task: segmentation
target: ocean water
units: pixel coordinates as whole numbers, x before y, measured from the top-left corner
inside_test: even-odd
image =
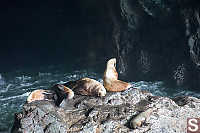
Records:
[[[22,107],[25,102],[27,97],[30,93],[32,91],[36,89],[47,89],[57,83],[63,83],[71,80],[75,80],[79,79],[83,77],[88,77],[93,78],[101,82],[102,82],[102,77],[103,73],[101,71],[100,73],[95,69],[92,68],[76,70],[66,70],[61,66],[46,66],[42,68],[32,69],[20,69],[12,72],[2,73],[0,75],[0,133],[8,132],[12,126],[14,118],[14,114],[21,111]],[[168,96],[172,97],[182,95],[188,95],[198,97],[200,97],[200,94],[181,88],[167,88],[164,82],[160,81],[154,82],[149,82],[142,81],[138,82],[131,82],[133,86],[137,87],[143,90],[147,90],[151,92],[155,95],[162,96]]]

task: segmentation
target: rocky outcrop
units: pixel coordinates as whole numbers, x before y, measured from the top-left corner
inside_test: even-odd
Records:
[[[99,97],[85,96],[75,95],[74,99],[68,100],[63,100],[59,107],[47,101],[39,101],[28,104],[24,104],[22,112],[15,115],[15,121],[12,130],[13,133],[19,132],[38,133],[54,133],[77,132],[98,133],[121,132],[144,133],[142,132],[155,133],[163,133],[167,132],[174,133],[186,133],[187,118],[192,117],[200,117],[200,100],[196,98],[192,97],[179,97],[172,99],[166,97],[154,96],[151,93],[137,89],[131,88],[123,92],[109,93],[104,97],[100,98]],[[137,116],[151,107],[152,111],[145,119],[141,127],[137,127],[134,129],[130,126],[133,119]]]

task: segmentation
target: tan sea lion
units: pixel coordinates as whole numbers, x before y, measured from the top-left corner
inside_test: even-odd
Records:
[[[136,117],[131,120],[130,124],[131,128],[135,128],[134,129],[138,127],[141,127],[144,122],[148,119],[154,110],[153,108],[150,108],[146,110],[147,111],[142,112],[136,116]]]
[[[86,95],[93,96],[105,96],[106,94],[106,90],[103,85],[99,82],[93,79],[89,78],[84,78],[74,81],[70,81],[67,83],[63,85],[70,87],[76,94]]]
[[[120,80],[118,80],[118,74],[115,67],[116,67],[116,58],[114,58],[110,59],[107,63],[106,70],[104,72],[103,80],[103,84],[107,91],[116,92],[124,91],[125,90],[131,87],[131,84],[128,83]]]
[[[45,100],[49,101],[53,101],[57,100],[57,96],[54,91],[49,90],[45,90],[39,89],[37,90],[35,90],[32,92],[31,93],[28,97],[27,99],[27,103],[30,103],[34,101]]]

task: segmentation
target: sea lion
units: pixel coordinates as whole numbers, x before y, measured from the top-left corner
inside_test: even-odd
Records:
[[[154,109],[152,108],[147,109],[146,111],[142,112],[132,119],[130,123],[131,128],[135,128],[134,129],[138,127],[141,127],[144,122],[149,118],[152,113]]]
[[[77,94],[83,95],[94,96],[99,96],[101,97],[106,95],[106,90],[103,85],[99,82],[93,79],[89,78],[84,78],[74,81],[70,81],[64,84],[64,85],[69,87]]]
[[[106,70],[104,72],[103,80],[103,84],[107,91],[116,92],[124,91],[125,90],[131,87],[131,84],[128,83],[120,80],[118,80],[118,74],[115,67],[116,67],[116,58],[114,58],[110,59],[107,63]]]
[[[55,92],[51,90],[47,90],[40,89],[36,90],[33,90],[35,91],[31,92],[27,99],[27,103],[30,103],[34,101],[44,100],[51,101],[56,101],[57,100],[57,96]]]
[[[56,93],[58,97],[56,101],[56,105],[59,106],[61,102],[65,99],[68,100],[73,98],[74,97],[74,93],[71,89],[66,86],[62,84],[55,84],[54,86],[49,89],[55,91],[55,93]]]
[[[66,94],[67,94],[66,99],[72,99],[74,96],[74,92],[69,88],[61,84],[58,84],[57,87],[61,90]]]

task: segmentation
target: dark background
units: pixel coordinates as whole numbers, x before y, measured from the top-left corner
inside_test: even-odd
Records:
[[[85,60],[90,60],[90,62],[97,60],[98,57],[102,56],[106,56],[106,54],[101,43],[103,43],[108,39],[108,35],[106,39],[106,34],[110,34],[107,30],[106,24],[108,21],[106,16],[100,14],[105,11],[103,3],[90,1],[85,1],[81,0],[77,1],[73,1],[59,0],[60,1],[46,0],[42,1],[38,0],[33,0],[29,1],[23,0],[9,0],[7,1],[0,1],[0,6],[0,71],[8,71],[23,66],[32,67],[40,65],[57,64],[64,64],[69,63],[73,60],[77,60],[81,58],[85,58]]]

